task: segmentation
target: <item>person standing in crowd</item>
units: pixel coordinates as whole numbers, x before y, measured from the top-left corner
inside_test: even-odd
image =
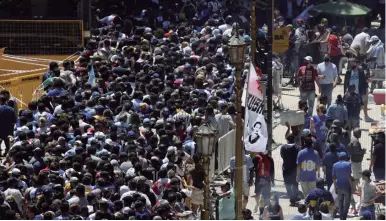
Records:
[[[255,178],[255,195],[256,205],[254,209],[254,213],[258,213],[257,212],[258,207],[260,203],[260,215],[262,215],[264,207],[268,202],[271,195],[271,187],[275,185],[274,181],[275,175],[274,162],[271,156],[270,156],[267,151],[262,153],[258,153],[253,159],[254,170]],[[260,194],[264,201],[264,205],[262,208],[262,202],[259,203],[260,199]]]
[[[335,103],[330,105],[327,110],[327,115],[330,119],[334,120],[338,120],[341,122],[343,122],[343,125],[347,125],[348,121],[348,112],[346,107],[344,104],[343,98],[342,95],[339,94],[336,99]]]
[[[375,60],[370,62],[369,63],[369,68],[372,69],[381,69],[381,70],[385,69],[385,52],[384,45],[378,37],[374,35],[374,36],[371,37],[369,41],[368,41],[370,45],[369,48],[366,53],[368,59],[373,60]],[[373,90],[378,87],[382,88],[383,81],[372,81],[371,86],[370,93],[373,93]]]
[[[317,65],[317,69],[319,76],[319,85],[321,93],[321,95],[326,95],[328,99],[328,103],[327,107],[331,106],[332,96],[332,92],[333,90],[336,86],[338,82],[338,72],[336,64],[330,61],[331,57],[330,58],[331,55],[326,54],[324,58],[324,62],[320,63]]]
[[[325,152],[325,143],[327,138],[328,130],[326,123],[328,116],[326,115],[327,111],[325,105],[321,104],[319,104],[316,110],[317,114],[312,116],[310,120],[310,131],[316,134],[316,141],[321,149],[321,153],[324,154]]]
[[[296,160],[300,147],[295,143],[295,139],[294,135],[291,133],[286,136],[287,144],[282,145],[281,149],[280,150],[280,154],[283,161],[282,167],[284,182],[290,202],[290,206],[294,206],[297,201],[299,200],[298,197],[298,183],[296,180],[297,167]]]
[[[359,55],[357,56],[362,56],[366,55],[366,53],[368,49],[368,43],[370,39],[369,30],[369,28],[365,27],[362,30],[362,32],[358,34],[354,37],[353,41],[350,47],[353,48],[355,48],[355,46],[359,46]]]
[[[371,161],[370,166],[373,172],[375,177],[375,181],[385,180],[385,160],[383,156],[385,156],[385,133],[383,132],[378,132],[376,135],[373,149]]]
[[[323,171],[325,176],[325,180],[327,185],[327,188],[330,189],[330,188],[333,183],[333,179],[332,175],[333,165],[340,160],[339,159],[339,158],[336,146],[336,144],[332,143],[329,145],[330,151],[325,154],[323,160],[322,159]]]
[[[353,41],[353,37],[352,36],[349,32],[349,28],[350,27],[346,26],[342,28],[341,35],[341,40],[343,48],[347,49],[350,48],[351,45]]]
[[[10,143],[9,136],[13,136],[13,132],[16,121],[16,116],[13,108],[9,107],[7,104],[7,97],[5,97],[2,93],[0,96],[0,119],[2,123],[2,125],[0,131],[0,138],[2,142],[0,143],[4,142],[5,146],[5,151],[4,155],[6,155],[8,152],[10,148]]]
[[[319,81],[317,69],[316,69],[311,65],[312,61],[313,61],[311,56],[306,56],[304,59],[304,66],[301,66],[298,71],[296,77],[296,82],[298,82],[299,86],[300,96],[300,100],[308,103],[308,115],[312,115],[313,110],[314,106],[316,92],[315,87],[315,83],[319,84]]]
[[[332,172],[333,179],[333,183],[335,188],[336,193],[338,196],[338,201],[340,210],[339,211],[339,215],[341,220],[346,220],[351,201],[353,186],[351,174],[352,174],[351,163],[347,161],[347,153],[343,152],[339,152],[339,157],[340,161],[334,164]]]
[[[346,73],[344,81],[344,93],[346,94],[350,85],[355,85],[355,93],[359,95],[361,98],[364,105],[363,109],[365,121],[367,122],[371,120],[371,119],[368,115],[367,107],[368,99],[368,85],[367,78],[366,76],[363,68],[360,68],[357,62],[353,62]],[[348,128],[353,128],[350,123],[351,123],[349,120]],[[356,124],[356,118],[354,118],[352,122]]]
[[[303,193],[306,196],[312,189],[316,188],[316,180],[319,176],[320,166],[320,158],[318,152],[312,148],[313,144],[311,137],[305,137],[304,144],[306,148],[300,151],[297,156],[297,170],[296,181],[300,183]]]
[[[254,162],[253,162],[251,157],[247,154],[245,154],[244,157],[243,176],[243,209],[245,209],[248,203],[250,188],[253,184],[254,166]],[[235,171],[236,167],[235,160],[235,156],[234,156],[230,159],[231,179],[231,183],[234,184],[235,176]]]
[[[350,134],[351,136],[351,131],[355,128],[361,127],[360,126],[360,114],[361,106],[363,102],[359,94],[356,93],[356,88],[354,84],[353,84],[348,87],[348,90],[343,99],[348,111],[348,123],[347,127]]]
[[[363,216],[364,211],[370,211],[371,213],[371,219],[375,221],[375,207],[374,203],[376,199],[382,195],[381,191],[380,191],[371,179],[371,173],[369,170],[365,170],[361,172],[363,182],[360,189],[361,197],[360,216]]]
[[[222,220],[234,220],[236,216],[235,211],[235,206],[234,208],[235,203],[235,199],[234,190],[231,186],[231,184],[227,182],[221,186],[221,194],[219,197],[219,208],[218,206],[219,214],[219,219]]]
[[[347,147],[347,150],[350,156],[351,162],[352,172],[352,176],[354,180],[353,184],[355,189],[356,189],[361,177],[362,166],[362,162],[365,154],[366,153],[366,149],[362,148],[361,144],[359,139],[361,138],[361,129],[356,127],[353,131],[353,136],[351,139],[351,141]]]
[[[334,25],[331,29],[330,35],[328,37],[328,56],[329,54],[331,60],[330,62],[334,64],[335,64],[336,69],[339,69],[336,67],[339,67],[340,60],[345,53],[343,51],[342,43],[339,36],[338,35],[338,28],[335,26]],[[341,82],[338,71],[337,70],[337,75],[336,81],[340,84]]]

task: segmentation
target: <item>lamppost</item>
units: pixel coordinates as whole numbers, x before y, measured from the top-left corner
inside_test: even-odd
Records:
[[[205,172],[205,176],[204,183],[205,181],[204,190],[204,208],[201,212],[201,220],[209,220],[210,211],[209,200],[210,191],[209,186],[210,188],[209,174],[210,156],[212,155],[214,147],[216,143],[216,129],[208,122],[204,122],[198,129],[195,136],[196,140],[197,148],[197,152],[203,154],[203,164]]]
[[[235,164],[235,192],[236,206],[235,204],[236,212],[236,220],[243,220],[242,211],[242,201],[243,195],[242,191],[243,185],[243,171],[244,151],[242,137],[243,126],[242,119],[242,113],[241,102],[242,96],[241,73],[241,68],[244,64],[245,55],[247,46],[244,41],[244,38],[238,34],[239,27],[239,23],[234,23],[233,26],[232,36],[228,44],[229,51],[230,57],[231,62],[236,69],[236,109],[237,113],[236,118],[236,125]]]

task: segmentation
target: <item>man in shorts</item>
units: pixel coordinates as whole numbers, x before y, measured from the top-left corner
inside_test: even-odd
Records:
[[[250,156],[246,154],[245,154],[244,158],[243,175],[243,209],[245,209],[248,202],[250,187],[253,183],[253,179],[254,165]],[[235,173],[236,171],[235,156],[230,159],[231,178],[231,182],[234,187]]]

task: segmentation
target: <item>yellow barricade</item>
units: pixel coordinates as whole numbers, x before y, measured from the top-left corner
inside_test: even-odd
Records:
[[[19,104],[19,108],[27,108],[27,104],[33,100],[33,96],[36,89],[41,85],[42,81],[43,73],[38,73],[40,74],[33,74],[25,76],[22,76],[5,80],[0,81],[0,87],[5,89],[8,90],[13,97],[17,98],[18,104]]]

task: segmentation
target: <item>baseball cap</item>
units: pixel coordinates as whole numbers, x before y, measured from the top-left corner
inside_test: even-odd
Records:
[[[11,174],[14,176],[20,176],[21,175],[21,171],[19,169],[15,168],[13,170],[12,168]]]
[[[151,120],[149,118],[145,118],[143,121],[143,123],[151,123]]]
[[[345,152],[340,152],[339,155],[340,158],[344,158],[347,157],[347,153]]]
[[[304,61],[305,60],[312,62],[313,62],[313,58],[311,56],[308,56],[304,57]]]
[[[379,37],[375,35],[373,36],[368,40],[366,41],[369,42],[378,41],[379,39]]]
[[[154,75],[153,73],[151,77],[154,78],[159,78],[161,76],[157,73],[154,73]]]
[[[130,136],[134,136],[135,134],[135,132],[133,131],[129,131],[127,135]]]
[[[304,137],[311,135],[311,131],[309,129],[305,129],[301,132],[301,136]]]

